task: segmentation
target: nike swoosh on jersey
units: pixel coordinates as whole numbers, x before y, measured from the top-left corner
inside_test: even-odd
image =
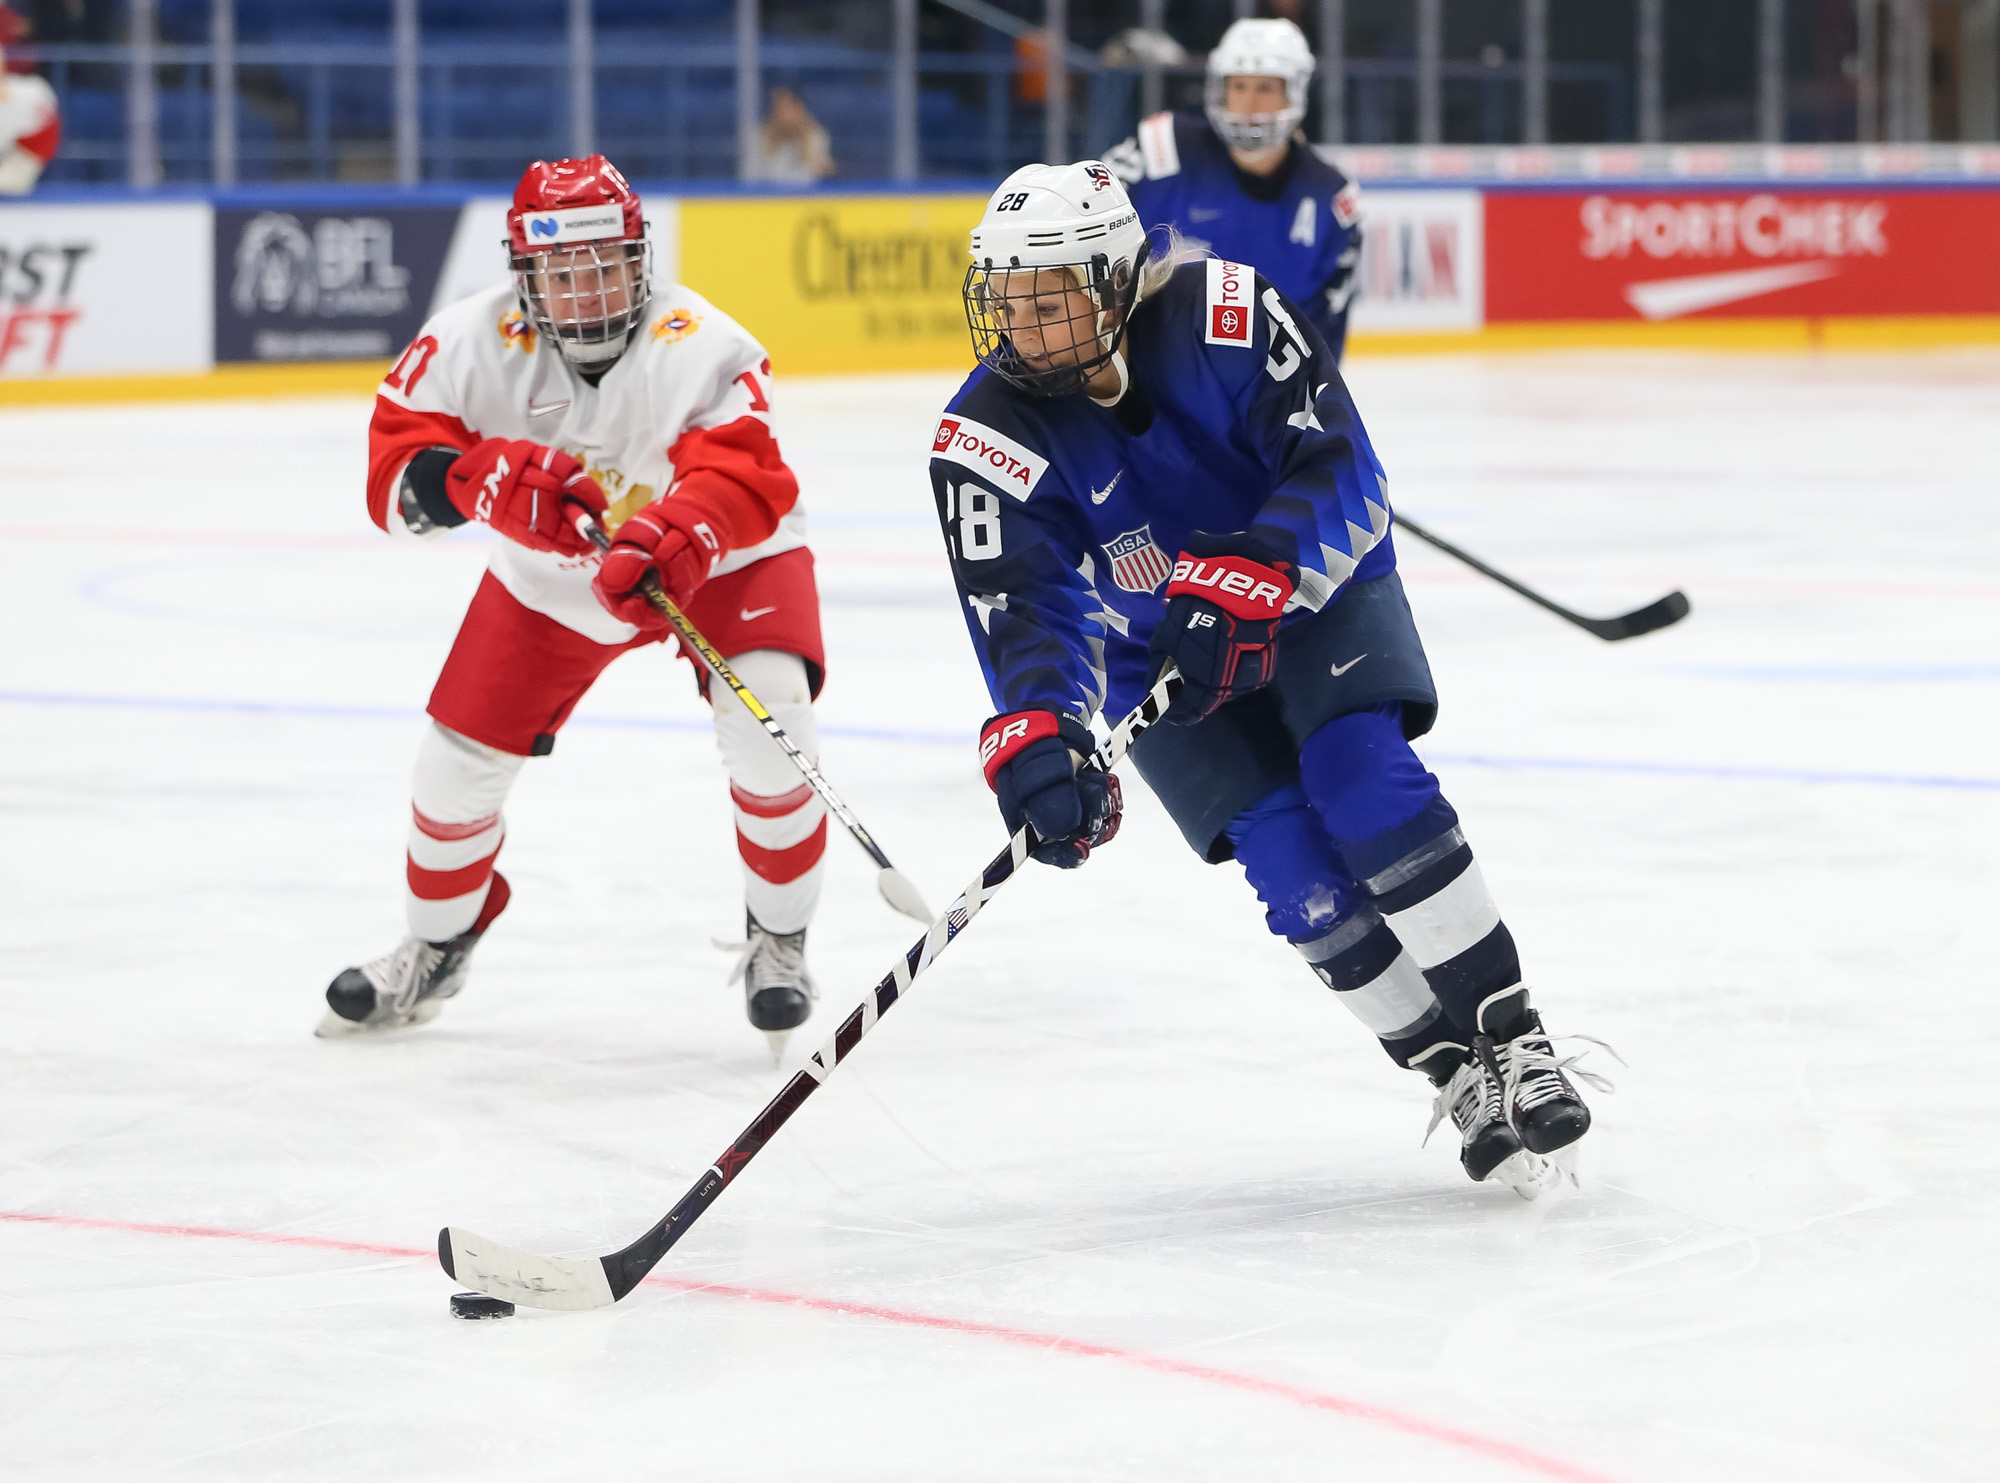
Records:
[[[572,404],[568,398],[545,404],[537,404],[529,401],[527,411],[529,417],[538,417],[567,409]]]
[[[741,621],[750,621],[777,611],[777,606],[773,605],[753,610],[740,610],[739,616]]]
[[[1335,664],[1331,666],[1331,674],[1336,677],[1340,676],[1352,669],[1368,656],[1365,652],[1344,664]]]
[[[1101,505],[1108,499],[1122,477],[1125,470],[1121,468],[1114,476],[1112,480],[1100,491],[1093,488],[1091,492],[1092,504]]]

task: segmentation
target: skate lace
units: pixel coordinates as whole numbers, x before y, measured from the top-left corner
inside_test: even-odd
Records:
[[[407,938],[388,955],[364,966],[364,972],[390,1002],[394,1014],[406,1013],[415,1005],[443,957],[444,953],[423,939],[414,936]]]
[[[1496,1057],[1501,1063],[1504,1079],[1505,1101],[1525,1112],[1567,1093],[1563,1077],[1570,1076],[1602,1092],[1615,1093],[1615,1085],[1609,1077],[1577,1064],[1593,1048],[1603,1050],[1622,1066],[1626,1064],[1613,1047],[1595,1036],[1574,1034],[1557,1037],[1532,1033],[1495,1045]],[[1552,1046],[1555,1039],[1589,1042],[1589,1046],[1573,1055],[1557,1057]]]
[[[739,943],[716,939],[714,945],[723,950],[737,952],[739,956],[728,980],[732,984],[742,982],[751,996],[772,985],[798,987],[811,999],[818,999],[817,987],[805,965],[804,932],[780,936],[755,925],[750,929],[747,940]]]
[[[1490,1081],[1477,1058],[1468,1058],[1434,1097],[1431,1117],[1423,1138],[1423,1146],[1427,1146],[1429,1139],[1449,1115],[1461,1134],[1478,1123],[1484,1102],[1496,1101],[1489,1114],[1497,1119],[1499,1110]]]

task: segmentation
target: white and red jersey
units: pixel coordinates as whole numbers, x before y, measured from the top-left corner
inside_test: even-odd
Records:
[[[61,138],[56,95],[48,82],[38,75],[0,73],[0,158],[4,158],[19,146],[45,165],[55,154]]]
[[[796,480],[782,459],[770,422],[770,363],[762,347],[732,318],[683,285],[657,287],[644,322],[619,360],[593,387],[538,333],[506,285],[463,300],[434,316],[381,383],[371,428],[367,505],[375,524],[397,534],[404,529],[394,495],[409,459],[428,448],[468,449],[486,438],[524,439],[559,448],[581,461],[609,499],[608,528],[662,496],[692,503],[724,547],[710,575],[721,575],[805,544],[805,520]],[[602,644],[624,643],[638,632],[603,609],[590,590],[598,557],[568,558],[501,540],[488,563],[493,576],[520,604]]]

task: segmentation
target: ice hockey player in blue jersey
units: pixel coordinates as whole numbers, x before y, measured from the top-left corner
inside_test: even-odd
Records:
[[[1105,160],[1124,182],[1142,225],[1153,230],[1168,226],[1209,245],[1219,258],[1254,265],[1313,322],[1338,363],[1344,344],[1362,238],[1358,188],[1315,154],[1299,131],[1316,62],[1304,36],[1290,19],[1244,19],[1232,24],[1207,60],[1206,114],[1160,112],[1141,121],[1137,134],[1112,150]]]
[[[1140,736],[1130,756],[1192,845],[1210,863],[1236,858],[1266,906],[1269,930],[1286,938],[1401,1065],[1423,1071],[1437,1088],[1432,1128],[1447,1115],[1460,1131],[1465,1172],[1534,1193],[1589,1126],[1589,1113],[1530,1005],[1516,952],[1451,806],[1409,745],[1435,717],[1434,685],[1396,570],[1384,474],[1322,335],[1263,275],[1165,236],[1158,256],[1114,174],[1100,162],[1024,167],[1000,185],[975,230],[964,296],[979,366],[951,401],[933,434],[932,485],[972,643],[998,713],[981,732],[982,763],[1010,831],[1031,822],[1039,861],[1071,868],[1116,832],[1121,802],[1115,781],[1076,765],[1091,750],[1090,719],[1129,712],[1170,662],[1184,687],[1163,721]]]

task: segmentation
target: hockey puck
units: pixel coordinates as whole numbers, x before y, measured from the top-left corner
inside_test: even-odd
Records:
[[[450,1304],[452,1316],[463,1319],[487,1319],[513,1316],[516,1307],[512,1302],[475,1292],[462,1292],[451,1295]]]

